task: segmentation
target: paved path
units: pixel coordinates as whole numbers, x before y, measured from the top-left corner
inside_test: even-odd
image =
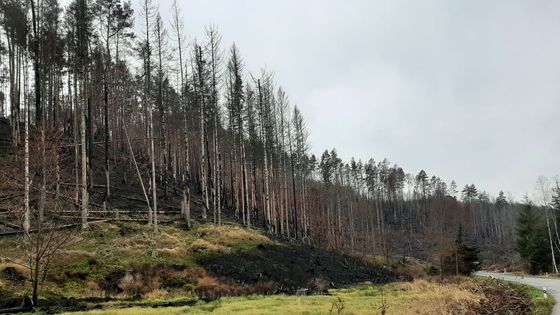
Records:
[[[556,304],[553,310],[552,315],[560,315],[560,279],[547,278],[533,277],[522,277],[511,274],[483,272],[477,272],[476,275],[487,277],[491,277],[503,280],[516,282],[532,286],[541,289],[545,287],[548,293],[553,296],[556,300]]]

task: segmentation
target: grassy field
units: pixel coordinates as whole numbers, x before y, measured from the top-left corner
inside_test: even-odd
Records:
[[[542,290],[534,287],[528,286],[521,286],[528,292],[534,304],[533,315],[550,315],[554,306],[556,302],[554,298],[550,295],[546,298],[544,298]]]
[[[408,283],[397,283],[380,286],[368,285],[355,285],[347,289],[329,290],[329,295],[298,296],[284,295],[233,297],[224,298],[208,303],[200,301],[191,306],[161,308],[164,301],[140,302],[136,307],[122,308],[122,305],[106,305],[103,309],[86,312],[68,314],[110,315],[155,314],[215,314],[219,315],[234,314],[264,315],[283,314],[381,314],[383,309],[387,314],[431,314],[476,314],[477,306],[483,300],[496,300],[502,297],[489,297],[484,295],[481,286],[489,285],[494,286],[499,282],[478,279],[456,278],[444,283],[425,280],[418,280]],[[555,302],[552,297],[544,298],[541,291],[532,287],[506,283],[498,283],[512,289],[524,292],[530,297],[533,303],[533,309],[523,314],[540,315],[550,315]]]
[[[398,283],[381,286],[367,285],[358,285],[345,289],[329,290],[330,295],[297,296],[283,295],[235,297],[222,298],[208,303],[200,302],[193,306],[165,308],[155,308],[135,307],[123,309],[111,308],[73,314],[210,314],[224,315],[229,314],[318,314],[381,314],[381,310],[385,309],[388,314],[457,314],[467,311],[467,307],[472,303],[476,303],[480,296],[470,291],[476,284],[472,282],[440,284],[424,280],[418,280],[411,283]]]

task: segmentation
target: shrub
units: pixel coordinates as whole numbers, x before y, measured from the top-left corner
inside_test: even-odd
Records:
[[[119,288],[123,290],[124,294],[130,297],[136,298],[141,296],[149,292],[156,290],[160,288],[159,278],[155,277],[144,277],[141,273],[136,273],[133,275],[128,273],[119,281]]]
[[[333,314],[333,310],[334,312],[336,309],[336,314],[342,314],[343,309],[345,308],[345,304],[343,299],[340,297],[339,297],[334,301],[332,303],[331,308],[329,314]]]
[[[119,270],[108,273],[99,283],[100,288],[105,292],[107,296],[118,293],[122,292],[122,290],[119,285],[121,280],[126,274],[127,273],[123,270]]]
[[[162,287],[167,288],[182,288],[186,286],[191,283],[192,283],[192,279],[187,278],[180,275],[176,275],[178,276],[173,276],[162,280]]]
[[[87,282],[86,285],[87,290],[90,291],[92,296],[101,291],[101,289],[98,283],[94,281],[91,280]]]
[[[143,298],[148,299],[162,299],[166,298],[168,293],[166,290],[160,289],[155,289],[143,295]]]
[[[309,286],[311,290],[317,293],[323,293],[327,292],[327,291],[330,286],[330,285],[329,281],[325,280],[326,279],[316,277],[311,280]]]
[[[119,288],[122,289],[125,294],[129,297],[135,297],[139,295],[143,286],[143,285],[140,274],[135,277],[128,273],[120,280],[119,284]]]
[[[195,288],[197,283],[197,279],[202,277],[206,275],[205,270],[199,267],[194,268],[184,269],[180,271],[175,271],[165,275],[161,279],[162,287],[170,289],[178,288],[182,288],[190,291]]]
[[[277,293],[278,289],[278,285],[275,282],[271,281],[262,281],[249,285],[245,287],[249,289],[243,294],[262,294],[264,295]]]
[[[426,274],[429,276],[435,276],[440,274],[440,270],[434,266],[429,266],[426,270]]]
[[[26,279],[22,270],[21,269],[14,266],[8,266],[6,267],[0,271],[0,278],[10,281],[18,283],[23,283]]]
[[[228,288],[224,286],[219,284],[216,279],[208,276],[202,277],[204,278],[199,279],[195,290],[196,295],[203,300],[207,301],[211,301],[217,299],[223,295],[227,295],[229,292]]]
[[[167,266],[159,264],[155,265],[142,265],[134,268],[130,271],[118,270],[112,272],[108,274],[98,283],[101,290],[105,291],[107,295],[123,293],[129,297],[138,297],[153,290],[160,289],[161,280],[169,279],[173,271]]]
[[[189,268],[184,271],[185,276],[190,278],[195,279],[201,278],[207,275],[207,273],[205,269],[201,267],[192,267],[194,268]]]

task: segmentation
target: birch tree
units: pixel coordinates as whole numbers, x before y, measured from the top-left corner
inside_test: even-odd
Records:
[[[551,230],[550,217],[551,192],[550,183],[548,179],[544,176],[540,176],[537,180],[536,186],[543,209],[544,208],[546,223],[547,230],[549,241],[552,262],[552,266],[555,273],[558,274],[558,268],[556,264],[556,261],[554,247],[554,241]],[[553,215],[553,220],[557,220],[556,219]]]

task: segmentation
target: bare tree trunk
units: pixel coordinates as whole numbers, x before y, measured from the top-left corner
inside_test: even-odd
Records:
[[[276,193],[274,179],[274,163],[272,153],[271,154],[269,161],[270,160],[269,178],[270,192],[270,203],[269,212],[272,230],[272,232],[276,234],[277,230],[277,218],[276,209],[277,211],[276,204]]]
[[[198,64],[199,87],[200,107],[200,136],[201,158],[201,186],[204,204],[203,207],[203,212],[202,216],[205,220],[207,217],[207,210],[209,207],[208,195],[208,191],[206,173],[206,162],[205,137],[205,125],[204,121],[205,115],[204,105],[203,82],[202,55],[202,51],[201,47],[198,47],[198,55],[199,55],[197,64]]]
[[[109,76],[111,73],[111,61],[110,38],[112,11],[112,3],[109,3],[108,15],[107,23],[106,44],[106,48],[107,58],[105,61],[105,66],[103,80],[104,104],[104,139],[105,159],[104,163],[105,171],[106,188],[105,193],[105,198],[104,202],[106,207],[110,196],[110,182],[109,159],[109,92],[108,88],[109,82]]]
[[[26,238],[30,237],[29,236],[30,224],[30,188],[31,184],[30,180],[29,159],[29,105],[26,97],[24,100],[25,108],[24,106],[25,132],[25,163],[25,184],[24,207],[24,213],[23,228]],[[27,74],[26,79],[25,88],[27,85]]]
[[[74,91],[74,96],[72,96],[71,86],[70,81],[70,74],[68,80],[69,80],[68,85],[69,99],[73,104],[73,132],[74,144],[75,166],[74,164],[75,172],[75,203],[79,205],[79,186],[80,188],[79,179],[79,142],[78,138],[79,134],[78,128],[78,99],[77,79],[74,71],[73,81]]]
[[[107,203],[110,197],[110,183],[109,160],[109,120],[108,115],[109,117],[108,102],[108,87],[107,79],[108,73],[105,74],[104,91],[104,121],[105,133],[104,137],[105,161],[104,168],[105,166],[106,191],[105,194],[105,202]],[[107,68],[106,71],[107,72]]]
[[[86,149],[87,155],[87,170],[89,175],[88,180],[89,189],[93,189],[94,185],[92,173],[93,151],[94,147],[93,122],[94,119],[93,114],[94,110],[93,109],[93,104],[92,104],[89,91],[87,93],[87,107],[86,122],[87,124],[86,129],[87,139],[86,143],[87,145]]]
[[[151,101],[149,96],[151,92],[151,62],[150,57],[151,53],[150,40],[150,18],[152,12],[151,4],[152,6],[151,0],[143,0],[143,7],[145,22],[146,45],[145,66],[145,73],[144,73],[146,84],[144,93],[145,105],[145,113],[148,119],[148,123],[146,125],[146,133],[149,134],[149,143],[148,154],[150,158],[151,168],[151,178],[150,185],[152,189],[153,207],[153,212],[149,211],[148,224],[150,225],[154,224],[154,231],[157,232],[157,187],[156,182],[155,159],[154,141],[153,118],[153,109],[151,105]]]
[[[31,46],[35,48],[34,49],[35,58],[34,59],[34,75],[35,97],[35,103],[36,125],[43,116],[41,102],[41,88],[42,84],[41,77],[40,57],[40,52],[41,48],[39,43],[40,41]],[[33,33],[35,38],[40,38],[38,33],[39,29],[37,25],[38,24],[36,11],[35,6],[35,1],[31,0],[30,3],[31,4],[32,22]],[[25,71],[27,72],[27,68]]]
[[[216,194],[216,198],[215,200],[217,211],[217,220],[218,224],[221,224],[221,200],[220,177],[221,179],[220,164],[219,151],[220,149],[218,139],[218,121],[217,117],[218,113],[216,113],[214,117],[214,156],[215,160],[214,171],[215,176],[214,177],[214,182]]]
[[[283,174],[282,191],[283,195],[282,200],[283,198],[281,209],[280,217],[281,222],[280,226],[281,234],[284,235],[287,229],[287,233],[289,236],[289,222],[288,218],[289,216],[287,212],[288,204],[287,169],[286,159],[285,154],[285,133],[286,135],[285,127],[285,123],[284,106],[288,106],[280,103],[279,107],[280,111],[281,127],[281,155]]]
[[[191,180],[190,179],[189,141],[188,132],[188,116],[187,106],[185,100],[185,85],[186,69],[183,65],[183,25],[180,18],[180,12],[176,0],[174,0],[172,5],[173,13],[173,20],[172,24],[177,38],[179,63],[180,79],[180,89],[179,87],[181,106],[185,107],[184,108],[185,114],[184,136],[185,154],[185,168],[184,172],[187,181]]]
[[[257,182],[256,176],[255,163],[254,160],[251,164],[252,167],[250,168],[252,169],[251,176],[252,180],[251,178],[251,211],[255,211],[256,207],[256,180]],[[250,218],[249,220],[249,224],[251,222]],[[256,216],[254,216],[255,218],[256,220]]]
[[[33,305],[37,305],[38,303],[38,296],[39,292],[38,288],[39,280],[39,261],[36,259],[34,259],[31,270],[33,287],[32,290],[32,297]]]
[[[243,184],[244,190],[243,188],[244,193],[243,200],[244,207],[243,208],[245,212],[246,210],[246,224],[249,229],[250,227],[250,223],[251,219],[249,201],[248,182],[247,175],[246,160],[245,151],[245,147],[243,139],[243,135],[242,134],[241,147],[241,154],[242,154],[241,158],[243,178]]]
[[[458,249],[456,245],[455,248],[455,266],[456,276],[460,275],[459,274],[459,270],[458,257]],[[443,274],[443,269],[442,272]]]
[[[284,164],[283,184],[284,198],[284,205],[283,210],[285,223],[284,221],[285,233],[289,238],[290,233],[289,216],[289,210],[288,212],[289,204],[289,196],[288,192],[287,175],[288,172],[286,163],[286,159],[284,158],[283,164]]]
[[[350,216],[349,214],[350,228],[350,243],[351,251],[353,252],[355,249],[355,244],[354,225],[354,220],[353,205],[353,201],[351,200],[351,196],[348,197],[350,197],[349,204]]]
[[[260,80],[258,80],[259,102],[260,109],[261,115],[261,135],[263,144],[264,166],[264,186],[265,202],[264,206],[265,210],[265,216],[266,226],[269,231],[271,229],[270,214],[270,196],[269,179],[269,175],[267,149],[267,145],[266,136],[264,130],[264,119],[263,96],[262,86],[261,88]]]
[[[554,272],[558,275],[558,268],[556,264],[555,254],[552,234],[550,226],[549,210],[550,200],[550,188],[549,183],[547,178],[540,176],[537,181],[537,187],[540,191],[541,195],[542,203],[544,207],[546,222],[547,229],[550,247],[552,263]]]
[[[222,206],[221,202],[222,198],[222,180],[221,180],[223,175],[222,164],[221,154],[219,152],[217,157],[218,161],[218,172],[217,189],[217,193],[218,199],[217,197],[218,211],[218,225],[222,225],[221,212]]]
[[[191,224],[190,207],[190,193],[189,188],[186,188],[183,192],[183,198],[182,205],[181,209],[184,216],[187,227],[187,228],[191,228]]]
[[[157,190],[156,177],[155,158],[154,139],[153,116],[152,111],[153,110],[149,109],[150,131],[150,151],[151,165],[152,177],[151,175],[152,183],[152,194],[153,202],[152,200],[153,208],[153,218],[154,232],[156,233],[158,232],[157,209]]]
[[[555,253],[553,244],[553,240],[551,232],[550,223],[548,212],[548,206],[545,206],[545,212],[547,228],[549,239],[551,254],[553,269],[556,274],[558,274],[558,268],[556,264]]]
[[[185,128],[184,132],[185,158],[185,172],[186,176],[185,176],[187,181],[190,181],[191,172],[190,171],[190,155],[189,146],[188,127],[187,110],[185,105],[185,124],[184,128]]]
[[[41,182],[40,197],[38,208],[39,221],[43,221],[46,201],[46,171],[45,173],[46,165],[46,145],[45,132],[46,124],[45,122],[46,118],[42,117],[40,122],[41,124],[41,167]],[[43,114],[44,116],[44,111]]]
[[[124,130],[127,141],[130,151],[131,156],[140,182],[143,193],[147,203],[148,209],[148,213],[150,219],[152,216],[152,210],[150,206],[149,198],[139,169],[135,157],[128,133],[126,128],[124,128]],[[125,125],[123,120],[123,126]]]
[[[86,110],[87,96],[86,91],[85,82],[83,82],[82,92],[83,98],[83,102],[81,112],[81,118],[80,122],[81,130],[81,154],[82,188],[82,217],[81,215],[83,229],[87,228],[88,224],[87,220],[88,216],[89,197],[88,190],[88,182],[87,178],[88,168],[88,164],[86,146]]]
[[[299,234],[297,215],[297,203],[296,186],[295,173],[294,160],[292,144],[292,138],[290,130],[290,128],[288,128],[288,133],[289,149],[291,168],[292,187],[293,199],[293,211],[294,229],[293,227],[294,232],[294,236],[297,238]]]
[[[55,198],[58,199],[60,195],[60,185],[61,181],[60,164],[60,155],[57,149],[56,156],[56,162],[55,169],[56,183],[55,194]]]
[[[217,198],[218,200],[217,191],[217,182],[218,182],[217,178],[218,174],[217,170],[218,166],[217,157],[217,118],[215,113],[214,118],[214,128],[213,147],[214,153],[213,162],[214,166],[212,169],[212,188],[213,210],[213,219],[214,224],[217,224],[217,211],[218,213],[217,204]]]

